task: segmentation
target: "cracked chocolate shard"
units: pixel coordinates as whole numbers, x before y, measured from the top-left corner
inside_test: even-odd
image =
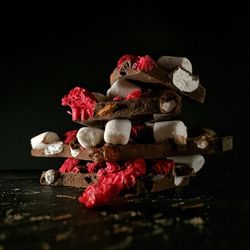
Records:
[[[57,170],[51,169],[52,170],[43,171],[41,176],[40,179],[40,184],[44,185],[59,186],[65,186],[81,188],[85,188],[89,185],[97,182],[97,177],[95,173],[61,173]],[[54,179],[51,181],[49,179]],[[47,176],[52,176],[52,178],[50,177]]]
[[[61,173],[58,171],[53,169],[51,170],[43,171],[40,178],[40,184],[46,186],[50,185],[51,186],[61,186],[81,188],[86,188],[90,185],[98,182],[98,178],[96,173]],[[161,175],[151,176],[153,175],[144,176],[138,180],[136,186],[129,190],[125,190],[126,194],[130,193],[135,194],[158,192],[183,186],[188,185],[190,178],[193,174],[191,174],[184,176],[180,184],[176,185],[174,176],[169,174],[170,175]],[[47,180],[47,176],[50,175],[50,172],[53,172],[54,179],[51,182]]]
[[[181,97],[173,90],[169,89],[169,90],[160,91],[157,96],[153,97],[140,98],[123,100],[118,100],[101,102],[97,102],[95,107],[93,116],[85,120],[79,119],[75,120],[75,122],[85,125],[93,125],[97,124],[101,122],[105,122],[114,119],[129,119],[132,121],[153,121],[156,114],[164,115],[164,117],[169,119],[175,116],[180,113],[181,109]]]
[[[162,143],[144,144],[136,144],[130,143],[126,145],[118,145],[104,144],[103,146],[91,148],[85,148],[87,149],[80,148],[80,153],[76,156],[72,156],[70,146],[66,144],[63,144],[63,149],[61,152],[48,155],[45,152],[47,148],[36,149],[32,149],[31,154],[32,156],[41,157],[62,157],[93,161],[115,161],[133,159],[139,158],[150,159],[159,159],[168,157],[198,154],[207,155],[221,153],[231,150],[233,146],[233,136],[227,136],[219,137],[221,136],[209,137],[204,135],[191,138],[187,138],[187,141],[185,145],[178,144],[168,141]]]
[[[191,66],[187,67],[180,59],[179,64],[175,64],[175,67],[170,69],[165,67],[161,64],[157,64],[153,59],[148,56],[140,57],[141,62],[143,59],[152,66],[148,67],[138,67],[138,62],[134,62],[134,58],[129,57],[125,57],[117,66],[112,73],[110,77],[110,81],[111,85],[115,83],[117,79],[122,78],[151,85],[158,85],[164,87],[170,88],[178,92],[178,93],[188,97],[198,102],[203,103],[206,95],[206,90],[200,83],[199,77],[188,70]]]

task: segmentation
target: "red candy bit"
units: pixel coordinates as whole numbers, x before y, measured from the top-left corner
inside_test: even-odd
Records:
[[[133,67],[134,69],[146,72],[149,72],[153,70],[157,65],[155,61],[148,55],[146,55],[142,57],[138,56],[136,61],[133,65]]]
[[[119,101],[123,100],[121,97],[117,96],[112,99],[115,101]]]
[[[136,183],[139,176],[145,175],[146,171],[146,162],[142,159],[137,159],[135,160],[126,162],[124,166],[127,168],[119,171],[118,168],[120,169],[119,165],[116,163],[107,162],[107,168],[98,170],[98,183],[90,185],[83,193],[83,195],[79,199],[79,201],[89,208],[100,205],[103,205],[117,198],[118,198],[120,192],[125,189],[135,186]]]
[[[60,174],[61,173],[65,173],[70,172],[79,173],[79,169],[78,166],[80,162],[81,161],[73,158],[68,158],[68,160],[67,158],[59,169]]]
[[[174,170],[175,166],[174,161],[172,160],[167,159],[163,160],[157,160],[153,161],[152,171],[154,174],[167,175],[167,174],[172,172]]]
[[[101,184],[93,184],[88,186],[81,197],[79,197],[79,202],[83,203],[88,208],[92,208],[92,207],[106,204],[113,200],[115,196],[115,198],[119,196],[119,193],[120,191],[116,185],[115,185],[103,183]]]
[[[76,135],[78,131],[79,130],[69,130],[71,131],[67,131],[64,135],[65,138],[64,141],[65,144],[71,144],[69,143],[76,139]]]
[[[89,173],[97,173],[97,172],[99,169],[103,168],[103,164],[99,162],[88,162],[86,165],[87,169]]]
[[[126,61],[130,61],[131,63],[131,64],[135,62],[137,58],[137,56],[131,55],[125,55],[121,57],[118,61],[117,66],[118,68],[121,67],[125,60]]]
[[[155,61],[148,55],[143,56],[125,55],[118,60],[117,67],[120,68],[123,64],[126,61],[130,61],[133,68],[133,69],[146,72],[152,71],[157,65]]]
[[[142,134],[145,128],[145,125],[134,125],[136,126],[132,126],[130,137],[133,139],[135,139],[140,136],[141,132]]]
[[[115,173],[116,172],[120,171],[120,168],[118,164],[114,162],[106,162],[106,167],[105,169],[107,174]]]
[[[149,97],[149,93],[147,92],[142,92],[141,89],[137,88],[139,89],[135,89],[127,95],[125,99],[128,99],[126,100],[131,99],[143,98],[147,98]]]
[[[70,106],[72,110],[72,119],[73,121],[78,120],[83,120],[83,121],[91,117],[93,117],[95,108],[97,101],[94,95],[93,95],[85,89],[78,87],[76,87],[70,91],[69,94],[65,95],[62,99],[62,106]]]
[[[128,99],[126,100],[131,99],[137,99],[141,97],[142,96],[142,92],[141,89],[137,88],[139,89],[135,89],[127,95],[125,99]]]

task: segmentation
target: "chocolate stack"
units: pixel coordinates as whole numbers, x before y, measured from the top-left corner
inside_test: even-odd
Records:
[[[105,95],[96,92],[92,92],[77,86],[62,98],[62,105],[71,107],[70,113],[73,121],[81,125],[80,129],[66,132],[63,136],[59,136],[55,133],[49,131],[41,134],[31,139],[32,155],[42,157],[67,157],[64,163],[58,170],[52,169],[43,172],[40,181],[42,185],[71,186],[85,188],[83,195],[78,199],[88,207],[102,205],[127,194],[136,194],[154,192],[180,187],[188,184],[190,177],[194,176],[203,167],[205,160],[203,155],[219,153],[232,149],[232,136],[218,136],[213,130],[205,128],[187,128],[183,121],[173,119],[181,110],[181,98],[189,98],[199,103],[203,103],[206,95],[206,90],[200,83],[199,76],[192,74],[192,65],[187,58],[164,56],[155,61],[149,55],[143,56],[125,55],[119,59],[116,67],[110,77],[110,87]]]

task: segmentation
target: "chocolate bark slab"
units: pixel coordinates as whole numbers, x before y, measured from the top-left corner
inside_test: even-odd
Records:
[[[90,125],[97,124],[101,122],[106,122],[113,119],[129,119],[133,122],[134,121],[145,121],[154,120],[154,114],[164,114],[164,117],[169,119],[176,115],[180,113],[181,109],[181,98],[175,91],[171,90],[165,90],[160,92],[158,96],[154,97],[144,98],[131,99],[127,100],[114,101],[98,102],[95,107],[94,116],[85,121],[79,120],[74,121],[84,125]],[[175,100],[176,106],[171,111],[165,112],[163,107],[165,103],[172,100]]]
[[[96,173],[61,173],[57,170],[53,170],[54,177],[54,181],[50,183],[46,181],[46,175],[50,170],[46,171],[43,171],[40,178],[40,185],[63,186],[81,188],[87,188],[91,184],[96,183],[98,180]],[[136,194],[145,193],[157,192],[183,186],[188,185],[191,176],[185,176],[181,184],[177,186],[174,183],[174,179],[173,175],[159,175],[157,176],[146,176],[140,179],[139,180],[136,185],[133,189],[133,193],[138,193]]]
[[[46,181],[46,174],[47,176],[49,170],[47,171],[43,171],[41,176],[40,179],[40,184],[42,185],[61,186],[65,186],[81,188],[85,188],[89,185],[93,183],[97,182],[97,177],[95,173],[60,173],[59,171],[55,170],[53,170],[54,179],[51,183]]]
[[[225,152],[232,149],[233,145],[233,137],[229,136],[219,137],[219,136],[208,138],[206,140],[207,144],[205,148],[199,148],[199,144],[201,136],[197,137],[189,138],[188,137],[186,145],[179,145],[172,142],[157,143],[151,144],[137,144],[117,145],[105,144],[98,148],[85,148],[87,149],[80,148],[80,153],[75,157],[71,156],[70,146],[64,143],[62,152],[55,154],[51,155],[47,155],[44,153],[44,149],[32,149],[31,154],[32,156],[41,157],[64,157],[69,158],[69,157],[83,160],[98,161],[115,161],[132,159],[136,158],[153,159],[157,159],[169,157],[174,156],[178,156],[198,154],[207,155]]]
[[[224,137],[215,137],[210,139],[207,146],[203,149],[198,147],[196,141],[197,138],[187,138],[187,145],[180,145],[173,143],[138,144],[118,145],[115,146],[111,145],[104,145],[103,150],[105,160],[117,161],[118,160],[124,160],[134,158],[157,159],[169,157],[174,156],[180,156],[197,154],[208,155],[212,154],[221,153],[232,149],[232,136],[226,136]]]
[[[48,155],[45,154],[44,149],[32,149],[31,151],[31,155],[37,157],[55,157],[72,158],[90,161],[102,161],[104,160],[103,151],[103,147],[97,148],[88,148],[86,149],[80,148],[80,153],[75,157],[72,156],[71,152],[70,147],[68,144],[64,144],[63,146],[63,150],[59,153]]]
[[[178,66],[171,71],[167,71],[162,67],[158,65],[153,69],[147,72],[142,71],[134,69],[129,61],[124,61],[120,67],[115,68],[110,77],[111,86],[118,78],[122,77],[128,80],[138,81],[147,84],[154,85],[158,85],[164,87],[170,88],[185,96],[186,96],[198,102],[203,103],[206,95],[206,90],[200,83],[199,77],[197,75],[193,74],[180,66]],[[177,88],[178,84],[175,77],[179,71],[182,71],[182,77],[178,80],[185,81],[184,85],[187,84],[192,84],[193,81],[198,81],[198,87],[191,92],[186,90],[182,88]],[[192,81],[189,80],[192,79]]]

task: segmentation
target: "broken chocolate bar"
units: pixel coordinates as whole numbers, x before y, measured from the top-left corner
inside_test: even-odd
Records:
[[[170,88],[185,96],[186,96],[198,102],[203,103],[205,98],[206,92],[205,88],[200,84],[199,77],[188,71],[189,67],[184,68],[180,60],[178,65],[176,63],[176,67],[171,69],[171,71],[166,71],[166,67],[162,67],[155,62],[154,62],[152,58],[144,60],[152,61],[151,64],[154,65],[150,68],[143,68],[134,66],[137,62],[134,61],[133,57],[126,57],[114,70],[110,77],[111,84],[115,83],[116,80],[122,77],[128,80],[132,80],[138,82],[142,82],[147,84],[160,85],[160,86]],[[145,56],[146,59],[150,56]],[[141,59],[144,57],[140,57]]]
[[[129,119],[135,122],[151,121],[154,120],[154,114],[163,114],[165,118],[169,119],[175,116],[180,113],[181,109],[181,97],[173,90],[170,89],[159,92],[158,96],[146,98],[140,98],[124,100],[97,102],[95,107],[93,116],[85,120],[79,119],[74,121],[83,125],[88,125],[88,126],[97,124],[101,122],[105,122],[114,119]],[[173,103],[170,109],[169,105]]]
[[[97,177],[95,173],[61,173],[57,170],[51,169],[52,170],[43,171],[41,176],[40,179],[40,184],[44,185],[61,186],[65,186],[81,188],[85,188],[90,184],[94,183],[97,181]]]
[[[49,154],[45,154],[46,148],[38,149],[32,149],[31,154],[38,157],[64,157],[68,158],[70,157],[74,158],[78,159],[96,161],[115,161],[133,159],[141,157],[145,159],[157,159],[169,157],[173,156],[177,156],[197,154],[209,155],[210,154],[222,153],[232,149],[233,142],[232,141],[232,136],[218,137],[212,137],[206,140],[206,147],[201,146],[201,136],[196,137],[187,139],[187,143],[184,145],[177,144],[170,141],[165,142],[161,143],[147,144],[136,144],[118,145],[104,144],[103,146],[94,148],[85,148],[87,149],[80,148],[79,154],[77,156],[73,157],[69,145],[63,143],[63,148],[61,152],[47,155]]]
[[[97,183],[98,179],[96,173],[61,173],[56,170],[46,170],[48,171],[43,171],[40,180],[40,184],[42,185],[61,186],[81,188],[87,188],[90,184]],[[133,189],[128,191],[139,194],[144,193],[157,192],[175,188],[177,187],[175,184],[173,175],[160,175],[156,176],[149,176],[141,178]],[[177,186],[181,187],[189,184],[190,175],[184,177],[183,181]],[[49,181],[47,176],[53,174],[53,181]]]

